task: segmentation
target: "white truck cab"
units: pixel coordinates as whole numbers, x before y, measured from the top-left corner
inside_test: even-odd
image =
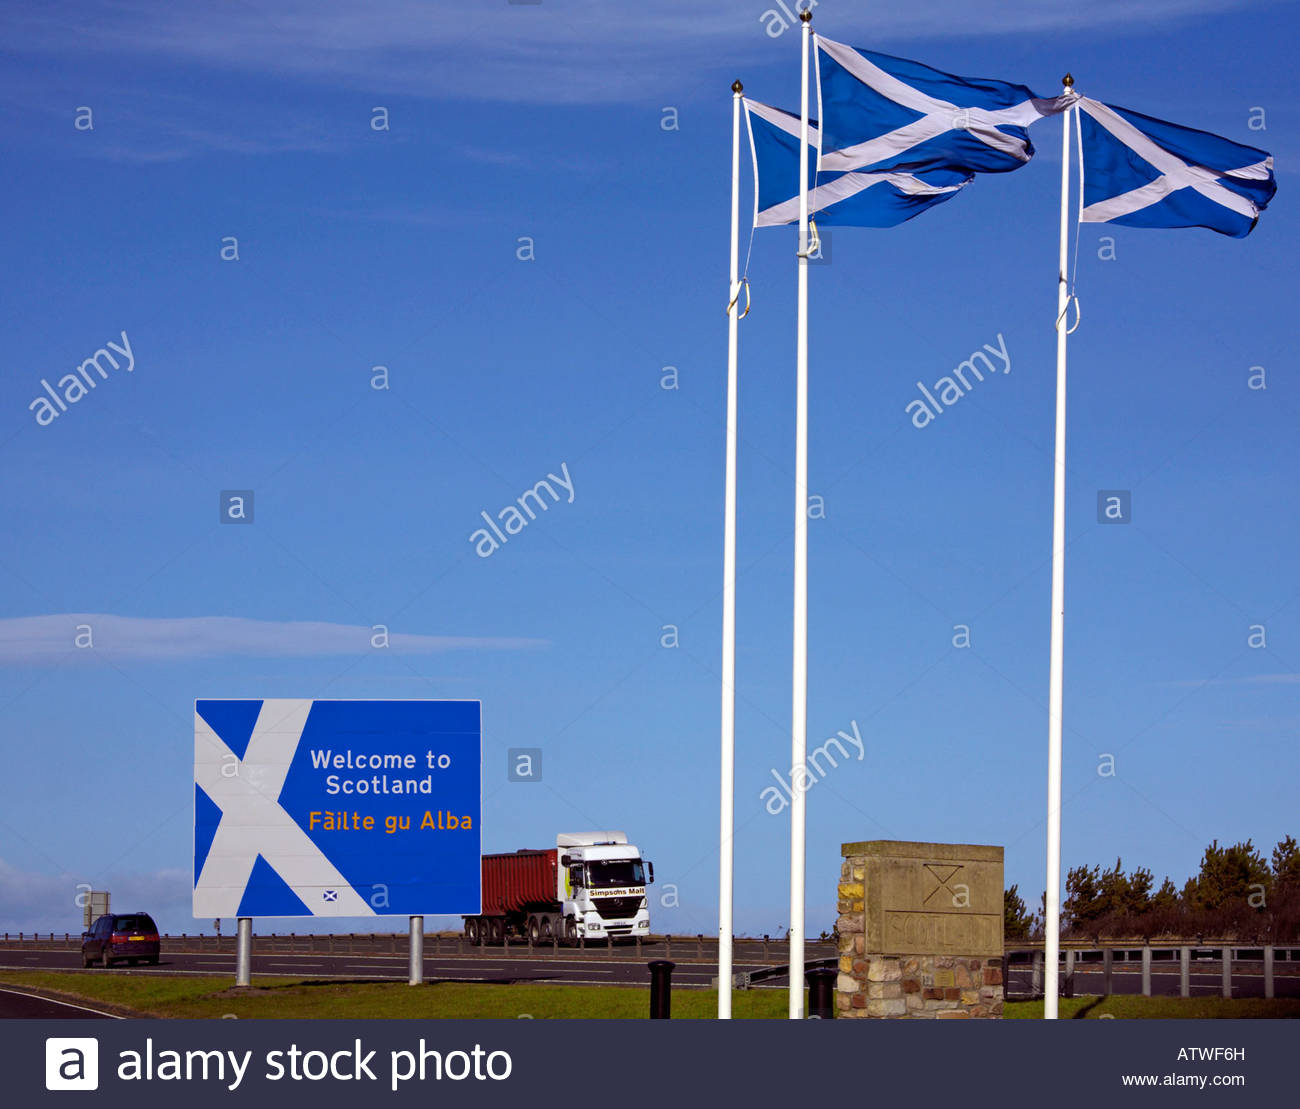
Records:
[[[569,939],[609,939],[643,937],[650,935],[647,884],[654,881],[653,864],[642,860],[639,849],[628,843],[626,834],[619,830],[557,834],[557,900],[562,904],[565,930]]]

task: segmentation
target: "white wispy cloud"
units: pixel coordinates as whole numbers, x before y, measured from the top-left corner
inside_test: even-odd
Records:
[[[101,655],[137,660],[176,660],[218,656],[291,657],[358,654],[368,651],[382,650],[410,654],[428,654],[462,650],[518,650],[546,646],[546,640],[527,638],[443,636],[404,633],[387,628],[387,648],[376,647],[371,640],[382,633],[371,627],[307,621],[276,622],[233,617],[138,618],[110,614],[70,613],[0,619],[0,664],[92,661]]]

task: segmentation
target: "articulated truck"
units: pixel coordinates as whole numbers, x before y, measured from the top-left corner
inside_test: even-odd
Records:
[[[653,864],[643,861],[637,846],[629,844],[625,832],[597,831],[557,835],[555,848],[482,856],[482,914],[464,918],[466,938],[473,944],[499,944],[508,936],[528,937],[534,944],[557,942],[571,946],[584,939],[612,940],[650,935],[646,884],[654,881]]]

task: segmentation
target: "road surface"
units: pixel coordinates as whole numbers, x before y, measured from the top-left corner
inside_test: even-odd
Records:
[[[8,987],[0,987],[0,1019],[122,1019],[114,1015],[80,1004],[49,999]]]
[[[530,954],[520,946],[507,955],[498,948],[460,955],[426,955],[423,968],[426,981],[456,981],[502,983],[530,982],[596,986],[649,984],[648,961],[663,952],[643,951],[639,959],[632,948],[616,947],[613,952],[560,950],[559,954]],[[110,969],[82,967],[79,950],[0,949],[0,970],[56,970],[82,974],[175,975],[202,975],[235,976],[235,958],[233,952],[164,952],[158,967],[117,965]],[[259,976],[377,980],[407,979],[408,956],[383,953],[258,952],[254,943],[252,975]],[[714,960],[678,957],[672,979],[675,988],[708,988],[718,972]],[[736,960],[734,968],[737,973],[758,971],[766,965],[759,961]],[[786,978],[774,977],[757,984],[753,988],[786,988]],[[828,945],[824,951],[809,949],[809,961],[834,954]]]

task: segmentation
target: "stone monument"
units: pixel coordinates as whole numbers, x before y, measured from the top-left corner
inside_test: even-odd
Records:
[[[840,958],[837,985],[837,1016],[849,1018],[903,1018],[936,1019],[1001,1018],[1003,998],[1003,848],[996,846],[888,841],[843,843],[837,927]]]

